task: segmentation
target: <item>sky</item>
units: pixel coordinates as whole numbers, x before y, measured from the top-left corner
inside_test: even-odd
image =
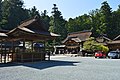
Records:
[[[112,9],[114,11],[118,9],[118,5],[120,4],[120,0],[23,0],[24,2],[25,9],[26,8],[28,9],[33,7],[34,6],[38,9],[41,14],[41,11],[47,10],[49,16],[53,15],[51,13],[53,6],[53,4],[56,4],[58,8],[58,9],[62,14],[63,18],[67,20],[67,19],[71,18],[75,18],[76,17],[84,14],[88,14],[91,10],[100,9],[101,5],[102,2],[107,1]]]

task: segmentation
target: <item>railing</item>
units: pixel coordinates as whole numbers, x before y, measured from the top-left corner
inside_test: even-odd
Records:
[[[15,58],[14,61],[17,62],[28,62],[41,61],[45,60],[45,53],[36,53],[33,52],[29,53],[15,53],[17,54],[13,57]]]

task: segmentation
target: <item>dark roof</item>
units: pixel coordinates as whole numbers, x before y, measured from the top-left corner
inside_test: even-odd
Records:
[[[40,37],[40,35],[44,36],[53,37],[61,36],[54,33],[52,33],[47,30],[45,25],[43,21],[39,18],[34,18],[32,19],[27,20],[22,23],[17,27],[7,33],[8,35],[17,36],[15,35],[19,36],[17,35],[22,36],[24,34],[28,36],[29,34],[29,36],[32,35],[30,36],[34,35],[33,36],[37,35],[35,36]]]
[[[8,30],[0,29],[1,34],[2,33],[6,33],[10,31]]]
[[[4,38],[9,36],[5,33],[7,33],[9,31],[7,30],[0,29],[0,38]]]
[[[109,41],[110,41],[112,40],[107,37],[103,36],[103,38]]]
[[[22,23],[16,28],[8,32],[8,33],[12,33],[13,32],[17,29],[20,29],[27,32],[34,33],[47,32],[48,32],[45,28],[45,26],[41,19],[36,18],[38,19],[35,18],[25,21]]]
[[[120,35],[117,36],[117,37],[112,40],[120,40]]]
[[[110,41],[106,44],[120,44],[120,35],[119,35],[111,41]]]
[[[90,31],[81,31],[77,32],[69,33],[67,37],[64,41],[61,42],[64,43],[69,40],[72,40],[76,42],[80,42],[85,41],[91,36],[92,32]]]
[[[108,41],[112,41],[112,40],[104,36],[102,36],[97,38],[96,37],[96,41],[99,43],[103,43],[107,41],[108,43]]]

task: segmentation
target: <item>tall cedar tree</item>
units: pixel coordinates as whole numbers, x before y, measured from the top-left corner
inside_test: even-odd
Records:
[[[20,22],[21,22],[28,18],[28,14],[27,10],[23,8],[23,4],[24,4],[22,0],[5,0],[3,1],[2,14],[2,18],[3,16],[2,23],[2,28],[5,29],[10,30],[16,27],[18,27],[16,26],[20,24]]]
[[[50,21],[50,17],[46,14],[48,13],[47,10],[43,10],[45,11],[41,12],[41,18],[44,22],[47,30],[49,30],[49,29],[50,23],[49,25]]]
[[[66,22],[63,18],[63,17],[60,11],[59,11],[57,6],[56,5],[55,3],[54,6],[52,9],[53,10],[52,13],[53,16],[52,16],[50,24],[51,24],[49,31],[50,29],[50,31],[61,35],[61,37],[56,40],[60,43],[60,41],[64,39],[66,36],[67,35],[65,35],[67,31],[66,30],[65,26]]]
[[[112,14],[112,19],[113,17],[112,22],[112,26],[113,24],[112,28],[113,36],[115,37],[119,35],[120,35],[120,6],[119,4],[117,11],[114,11]]]
[[[40,13],[39,12],[35,6],[33,6],[33,8],[29,10],[29,14],[30,18],[32,18],[36,16],[40,17]]]
[[[99,9],[95,9],[97,10],[92,10],[89,14],[91,17],[91,31],[93,32],[92,35],[92,36],[97,37],[101,34],[102,34],[106,31],[105,30],[101,25],[102,24],[101,20],[101,16],[102,16]]]
[[[108,1],[104,1],[102,4],[101,8],[100,8],[102,15],[101,22],[102,20],[102,25],[101,26],[104,32],[103,31],[103,35],[105,33],[109,36],[107,37],[113,38],[113,37],[112,33],[113,35],[112,28],[112,10],[110,9],[112,9],[107,2]]]

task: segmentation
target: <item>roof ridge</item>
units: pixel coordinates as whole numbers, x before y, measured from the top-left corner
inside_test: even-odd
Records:
[[[118,36],[113,39],[114,40],[118,39],[120,36],[119,34]]]

